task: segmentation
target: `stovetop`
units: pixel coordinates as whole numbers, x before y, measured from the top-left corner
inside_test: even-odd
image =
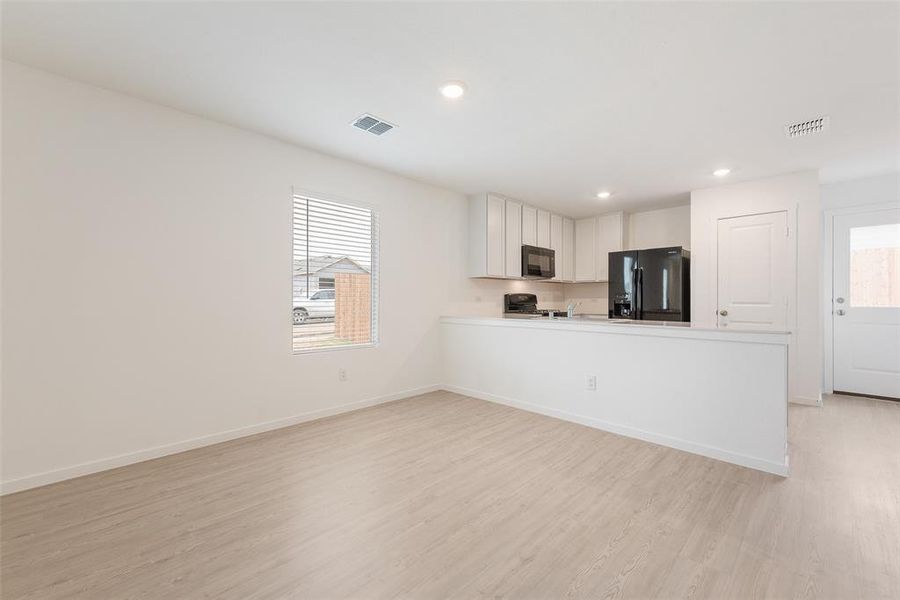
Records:
[[[538,317],[545,316],[549,316],[550,309],[538,309],[537,304],[538,300],[536,294],[524,293],[509,293],[504,295],[504,316]],[[553,310],[554,313],[559,314],[560,310]]]
[[[534,316],[549,316],[550,310],[546,309],[536,309],[531,310],[523,310],[505,311],[504,315],[511,315]],[[556,314],[560,314],[561,311],[557,310],[552,311]]]

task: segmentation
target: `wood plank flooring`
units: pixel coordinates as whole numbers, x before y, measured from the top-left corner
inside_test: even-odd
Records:
[[[786,479],[538,415],[445,392],[437,392],[3,497],[0,507],[3,599],[235,598],[900,598],[900,404],[859,398],[827,397],[824,408],[792,406],[790,427],[792,476]]]

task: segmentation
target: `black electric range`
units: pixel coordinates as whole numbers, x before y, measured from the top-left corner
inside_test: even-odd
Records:
[[[504,316],[511,316],[533,317],[538,316],[549,316],[551,312],[558,314],[562,311],[557,310],[537,309],[537,298],[535,294],[521,293],[509,293],[504,295]]]

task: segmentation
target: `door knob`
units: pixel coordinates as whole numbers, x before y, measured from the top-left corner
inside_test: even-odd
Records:
[[[846,312],[842,309],[838,309],[836,312],[837,315],[839,316],[843,316],[845,313]]]
[[[839,297],[834,300],[839,304],[843,304],[845,300],[844,299],[843,297]]]
[[[727,316],[728,315],[728,311],[724,309],[719,311],[719,315],[723,316]]]

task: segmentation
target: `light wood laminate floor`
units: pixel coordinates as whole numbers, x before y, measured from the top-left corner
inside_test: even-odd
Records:
[[[538,415],[445,392],[438,392],[3,497],[2,505],[2,598],[167,598],[565,598],[900,598],[900,403],[828,396],[824,408],[793,406],[790,411],[791,477],[786,479]]]

